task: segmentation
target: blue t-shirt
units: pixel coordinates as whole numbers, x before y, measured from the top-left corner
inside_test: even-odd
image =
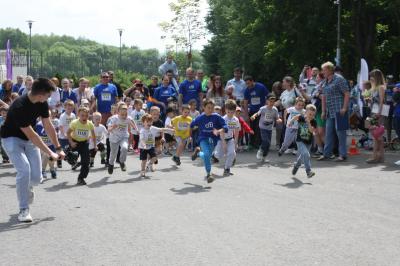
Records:
[[[18,93],[19,92],[19,88],[20,89],[22,84],[19,84],[17,83],[13,85],[12,90],[13,93]]]
[[[176,97],[176,93],[174,88],[171,86],[166,87],[162,86],[161,86],[157,88],[154,93],[154,98],[159,101],[164,103],[166,106],[168,103],[167,99],[171,97]]]
[[[183,104],[188,104],[190,100],[195,99],[197,102],[197,106],[201,106],[198,104],[200,104],[199,93],[202,92],[202,87],[200,81],[196,80],[191,81],[187,80],[183,80],[185,81],[181,83],[179,87],[179,93],[183,95],[183,101],[182,99]]]
[[[196,125],[198,128],[198,143],[202,140],[212,138],[215,144],[220,138],[221,137],[213,135],[213,129],[217,129],[218,130],[224,128],[225,132],[228,132],[228,128],[224,119],[219,114],[215,113],[212,114],[208,116],[203,113],[193,120],[190,126],[193,129]]]
[[[253,113],[258,112],[261,107],[265,105],[265,103],[267,96],[269,92],[267,88],[262,84],[258,82],[256,82],[254,87],[252,88],[246,88],[246,89],[244,93],[244,99],[248,101],[248,104],[250,113]]]
[[[36,133],[40,136],[42,140],[48,147],[53,148],[54,146],[51,142],[50,138],[48,137],[47,133],[46,133],[41,121],[40,121],[36,124],[35,129]]]
[[[60,92],[60,102],[64,103],[67,99],[72,100],[76,105],[77,101],[77,97],[76,93],[71,90],[68,91],[62,90]]]
[[[95,86],[94,91],[93,93],[97,100],[97,108],[100,113],[110,113],[111,111],[111,107],[115,102],[118,95],[117,89],[115,85],[109,83],[107,84],[99,84]]]

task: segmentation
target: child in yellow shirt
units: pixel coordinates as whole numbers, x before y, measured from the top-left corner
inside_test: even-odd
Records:
[[[177,165],[181,165],[180,158],[180,157],[183,152],[186,145],[190,138],[191,134],[190,123],[191,125],[192,119],[189,115],[190,111],[190,110],[188,106],[183,106],[182,109],[182,115],[176,117],[172,119],[171,123],[172,127],[175,131],[174,134],[178,145],[177,148],[176,153],[172,158],[172,159]]]

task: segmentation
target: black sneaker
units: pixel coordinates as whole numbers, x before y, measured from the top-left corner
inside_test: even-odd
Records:
[[[76,170],[77,168],[81,166],[81,162],[77,162],[76,164],[72,166],[72,170]]]
[[[307,177],[309,178],[313,178],[311,177],[315,176],[315,172],[311,171],[307,173]]]
[[[126,167],[125,163],[120,163],[121,171],[126,171]]]
[[[211,174],[207,174],[206,179],[207,179],[207,183],[211,183],[215,180],[214,179]]]
[[[112,165],[108,165],[108,172],[110,175],[113,174],[113,170],[114,166]]]
[[[191,157],[192,161],[195,161],[197,158],[200,151],[200,149],[196,148],[194,152]]]
[[[181,164],[180,159],[178,156],[173,156],[172,159],[176,164],[177,165],[179,166]]]
[[[62,168],[62,161],[61,160],[57,160],[57,168]]]
[[[101,159],[101,164],[105,165],[106,163],[105,159]]]
[[[90,162],[89,166],[91,167],[89,168],[93,168],[94,166],[94,162]]]
[[[299,167],[294,166],[292,170],[292,175],[296,175],[296,174],[298,171]]]
[[[154,163],[154,164],[158,164],[158,159],[156,159]]]
[[[52,179],[56,179],[57,177],[57,172],[54,170],[50,170],[51,175]]]
[[[230,171],[229,167],[228,169],[224,169],[224,173],[223,174],[224,176],[228,176],[233,175]]]
[[[278,152],[278,156],[281,157],[283,153],[280,149]]]
[[[86,185],[86,183],[84,179],[78,178],[77,185]]]
[[[213,154],[212,156],[212,162],[215,163],[219,163],[219,161]]]

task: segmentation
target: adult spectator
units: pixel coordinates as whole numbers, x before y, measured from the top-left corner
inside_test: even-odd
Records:
[[[206,78],[204,78],[204,71],[202,69],[198,69],[196,72],[196,80],[198,80],[202,85],[202,89],[203,93],[206,92],[207,92],[207,87],[208,79]]]
[[[249,121],[249,117],[257,113],[262,106],[265,105],[266,100],[269,93],[268,89],[261,83],[254,81],[253,77],[247,75],[244,80],[247,87],[244,93],[243,110],[244,117]],[[259,124],[259,116],[250,122],[251,128],[254,130],[255,134],[250,136],[250,144],[251,148],[257,149],[260,145],[260,131],[254,129],[257,129]]]
[[[106,125],[108,119],[111,115],[111,106],[115,103],[118,96],[117,87],[113,84],[109,83],[109,76],[108,72],[103,72],[100,77],[101,77],[101,83],[97,84],[94,89],[93,93],[92,110],[96,104],[98,112],[100,112],[102,116],[101,124]]]
[[[173,56],[168,54],[167,59],[163,64],[159,66],[159,72],[163,77],[168,72],[172,73],[173,77],[172,77],[171,81],[177,92],[179,90],[177,81],[178,77],[179,74],[177,65],[176,64],[173,60]]]
[[[17,75],[17,83],[14,84],[12,88],[12,92],[14,93],[18,93],[23,83],[24,79],[22,75]]]
[[[299,77],[299,83],[303,85],[305,88],[308,95],[311,96],[312,93],[315,88],[316,84],[317,77],[319,73],[319,69],[316,67],[311,68],[310,66],[306,65],[301,73]]]
[[[32,88],[33,81],[33,77],[31,76],[27,76],[26,75],[25,80],[24,84],[21,87],[18,93],[21,96],[27,94]]]
[[[153,97],[155,89],[159,87],[158,81],[158,77],[154,75],[151,78],[151,82],[148,86],[147,89],[148,87],[149,94],[152,98]]]
[[[77,113],[78,106],[78,102],[76,93],[72,91],[70,79],[64,78],[61,82],[62,89],[60,92],[60,102],[63,103],[68,99],[73,101],[75,105],[75,109]]]
[[[144,86],[143,82],[139,79],[135,79],[131,88],[127,89],[124,93],[125,96],[134,99],[139,97],[143,101],[148,98],[149,94],[149,92],[148,88]]]
[[[62,111],[62,105],[60,97],[61,93],[61,88],[59,88],[59,85],[60,83],[57,77],[53,77],[49,80],[54,83],[55,89],[55,90],[51,92],[51,93],[50,97],[48,101],[49,109],[57,109],[59,113]]]
[[[169,80],[169,84],[174,88],[177,94],[178,94],[179,90],[179,87],[177,82],[175,78],[174,77],[173,70],[169,70],[166,72],[166,76],[167,75]]]
[[[372,112],[378,123],[378,124],[374,126],[384,125],[385,118],[382,113],[384,104],[386,104],[385,99],[386,82],[383,73],[378,69],[373,69],[369,74],[369,80],[371,83],[372,89],[371,87],[372,105]],[[373,153],[373,157],[367,160],[367,163],[384,163],[384,144],[383,133],[382,136],[374,137]]]
[[[350,95],[350,89],[346,80],[340,75],[335,73],[335,66],[330,62],[326,62],[321,67],[325,79],[322,85],[323,86],[322,109],[321,118],[326,120],[326,133],[324,151],[322,156],[317,160],[323,160],[329,158],[332,154],[335,138],[334,134],[336,133],[338,137],[339,151],[339,155],[335,161],[339,162],[346,161],[347,157],[346,131],[349,127],[348,122],[348,111]]]
[[[234,87],[233,96],[239,101],[243,100],[244,98],[244,93],[246,89],[246,82],[242,79],[242,75],[243,73],[241,68],[235,68],[233,72],[234,78],[228,81],[225,88],[226,90],[229,85],[233,85]]]
[[[17,172],[16,177],[16,188],[20,211],[18,217],[19,222],[32,222],[32,218],[30,214],[29,208],[33,201],[35,196],[32,186],[37,186],[40,182],[42,177],[41,166],[41,157],[39,149],[52,160],[63,159],[64,155],[58,140],[56,132],[49,117],[49,110],[47,101],[51,93],[54,89],[54,84],[49,80],[40,78],[34,82],[32,89],[29,93],[20,97],[11,105],[4,123],[1,129],[1,142]],[[34,130],[39,117],[48,136],[57,153],[53,152],[42,140]]]
[[[214,101],[215,105],[220,107],[223,109],[227,98],[222,84],[221,77],[217,75],[213,86],[207,93],[206,96],[207,99],[211,99]]]
[[[79,106],[83,103],[80,102],[84,99],[88,101],[90,105],[93,98],[93,94],[90,88],[89,87],[89,80],[85,78],[80,78],[79,81],[79,87],[72,90],[76,94],[78,106]]]
[[[117,89],[118,96],[118,100],[122,99],[123,97],[123,92],[124,92],[121,87],[120,84],[114,81],[114,72],[112,71],[108,71],[109,77],[109,83],[114,84]]]
[[[12,99],[11,100],[12,89],[13,85],[11,80],[6,79],[6,80],[3,81],[2,86],[0,90],[0,104],[6,107],[11,103]]]
[[[166,108],[168,104],[168,99],[172,97],[175,98],[177,97],[175,89],[169,84],[169,79],[167,75],[164,75],[162,80],[162,84],[155,90],[154,95],[153,103],[159,106],[164,114],[165,114]]]
[[[193,99],[197,101],[197,106],[200,106],[201,100],[203,96],[202,95],[202,90],[200,81],[199,81],[195,79],[195,73],[193,69],[191,68],[187,68],[186,73],[186,80],[185,80],[180,84],[179,89],[179,95],[178,104],[180,108],[181,108],[184,103],[186,105]]]

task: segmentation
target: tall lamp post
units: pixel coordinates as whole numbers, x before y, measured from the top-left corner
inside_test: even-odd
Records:
[[[122,34],[124,30],[125,29],[120,28],[118,29],[117,29],[119,33],[120,39],[120,46],[119,61],[119,66],[121,70],[122,67]]]
[[[340,47],[341,29],[341,2],[340,0],[336,0],[334,3],[338,6],[337,15],[337,45],[336,58],[336,62],[337,66],[340,66],[341,64],[341,51]]]
[[[31,71],[32,52],[32,37],[31,39],[32,35],[31,36],[32,29],[32,25],[34,21],[33,20],[29,20],[25,22],[29,23],[28,24],[29,28],[29,49],[28,66],[28,74],[30,75],[32,74]]]

